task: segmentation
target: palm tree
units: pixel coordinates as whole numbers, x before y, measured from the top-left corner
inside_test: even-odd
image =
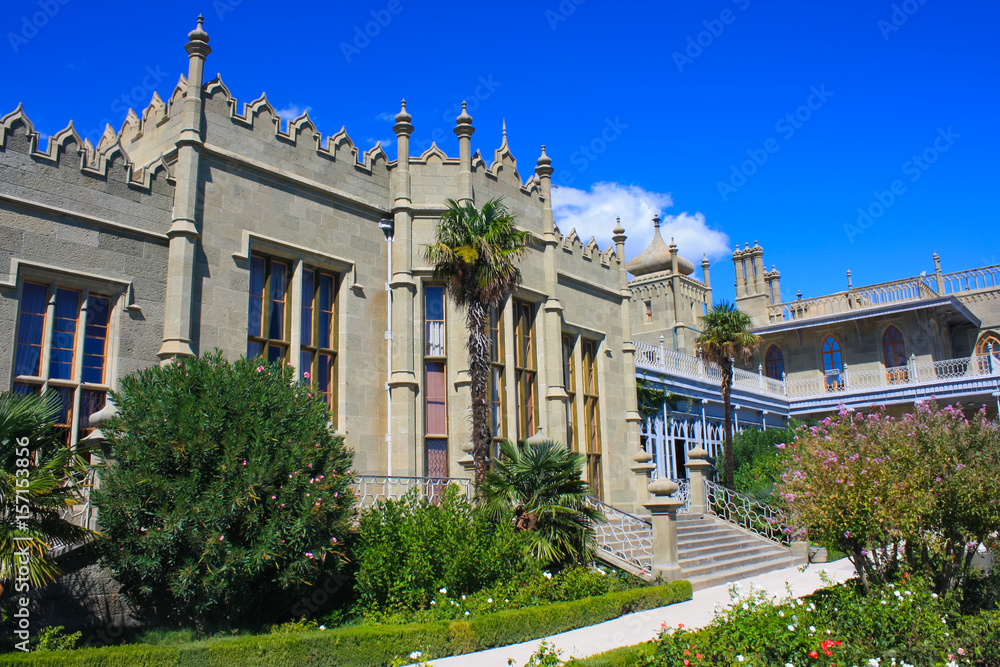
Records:
[[[516,229],[514,217],[499,197],[487,201],[480,210],[470,203],[460,204],[450,198],[446,202],[447,209],[442,215],[437,229],[436,242],[425,247],[425,256],[434,266],[435,277],[446,281],[449,293],[456,304],[466,309],[466,322],[469,333],[467,345],[471,380],[472,436],[476,486],[482,484],[489,466],[491,433],[487,386],[489,374],[490,342],[487,327],[491,309],[499,307],[521,281],[521,273],[515,262],[526,252],[530,233]]]
[[[19,565],[25,565],[22,553],[27,553],[28,580],[35,588],[55,580],[62,573],[50,555],[51,548],[59,544],[76,544],[96,534],[65,519],[62,512],[81,501],[81,492],[86,483],[88,467],[81,454],[85,448],[79,445],[76,451],[63,444],[52,425],[62,406],[54,391],[44,395],[0,393],[0,517],[0,583],[12,582],[16,577]]]
[[[731,394],[734,370],[734,359],[738,358],[744,362],[749,362],[760,343],[761,338],[752,332],[752,319],[729,302],[722,302],[715,305],[711,311],[701,318],[702,332],[695,341],[701,346],[704,358],[719,365],[723,371],[720,385],[724,406],[724,485],[734,490],[735,462],[733,446]]]
[[[551,440],[545,440],[535,444],[526,443],[523,449],[506,439],[500,443],[501,455],[481,486],[482,509],[491,520],[500,521],[509,517],[514,523],[516,530],[528,534],[529,554],[547,564],[561,564],[569,562],[588,562],[593,560],[596,544],[594,524],[607,521],[603,514],[586,503],[590,487],[582,478],[584,457]]]

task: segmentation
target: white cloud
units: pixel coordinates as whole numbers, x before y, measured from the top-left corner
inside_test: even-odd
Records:
[[[728,236],[708,225],[702,212],[667,214],[666,209],[672,208],[674,203],[670,194],[647,191],[639,186],[600,181],[592,185],[589,191],[564,186],[553,189],[553,210],[556,222],[564,235],[574,228],[585,244],[593,235],[603,250],[610,244],[616,217],[620,217],[628,238],[626,242],[626,260],[633,258],[645,249],[653,237],[652,217],[658,213],[661,217],[661,236],[669,243],[671,237],[675,239],[680,254],[699,266],[703,252],[712,260],[728,257],[731,251]],[[700,277],[700,267],[695,274]]]
[[[283,119],[287,121],[292,121],[301,117],[303,113],[312,110],[309,106],[303,108],[293,104],[285,108],[277,110],[277,114]]]
[[[376,119],[386,122],[395,122],[395,114],[387,112],[381,112],[376,115]]]
[[[383,149],[386,149],[394,144],[395,139],[396,138],[392,137],[375,140],[374,138],[368,138],[365,143],[370,146],[374,146],[376,143],[380,143]]]

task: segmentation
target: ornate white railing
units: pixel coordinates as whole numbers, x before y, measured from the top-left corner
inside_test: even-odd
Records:
[[[689,479],[675,478],[671,480],[678,485],[678,491],[673,494],[676,499],[681,501],[682,505],[678,511],[683,513],[690,512],[690,484]]]
[[[588,506],[601,512],[607,518],[607,522],[595,525],[596,537],[599,550],[609,553],[619,559],[626,562],[647,573],[651,572],[653,559],[652,528],[650,523],[640,518],[622,511],[595,498],[589,496],[586,501]]]
[[[1000,265],[993,265],[963,271],[941,274],[939,283],[937,275],[933,274],[927,276],[924,280],[925,285],[940,292],[941,295],[952,294],[958,294],[963,292],[994,288],[1000,287]]]
[[[790,544],[790,530],[784,515],[773,507],[711,481],[706,481],[709,511],[720,518],[773,541],[786,545]]]
[[[684,376],[705,381],[717,386],[721,383],[722,371],[720,367],[701,358],[670,350],[639,341],[633,341],[636,352],[635,362],[637,366],[669,374]],[[784,396],[784,383],[780,380],[776,380],[763,375],[762,368],[755,373],[741,369],[734,369],[734,388],[738,390],[765,395]]]
[[[354,485],[359,510],[370,507],[381,500],[398,499],[415,488],[419,498],[428,498],[435,502],[442,495],[446,487],[451,484],[457,484],[467,498],[472,499],[474,491],[471,479],[442,477],[438,478],[397,476],[354,475]]]

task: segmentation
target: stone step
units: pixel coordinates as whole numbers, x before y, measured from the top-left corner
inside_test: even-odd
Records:
[[[679,565],[687,572],[692,572],[697,569],[708,566],[719,566],[730,567],[732,563],[759,559],[782,558],[788,555],[788,551],[777,546],[773,548],[767,545],[761,544],[738,550],[722,550],[701,554],[692,554],[688,552],[679,552]]]
[[[746,556],[738,554],[726,554],[721,557],[698,565],[698,561],[706,559],[696,559],[692,561],[679,560],[679,564],[685,578],[700,577],[706,575],[720,573],[725,571],[740,570],[747,567],[755,566],[776,561],[783,561],[791,556],[788,551],[783,554],[770,553]]]
[[[772,548],[772,546],[753,539],[748,539],[720,544],[714,541],[708,540],[694,544],[686,544],[682,543],[678,545],[679,558],[694,558],[727,553],[742,553],[747,550],[765,548]],[[773,548],[781,548],[774,544]]]
[[[727,583],[781,569],[806,565],[806,559],[789,556],[788,557],[766,561],[761,563],[753,564],[744,567],[693,576],[683,575],[689,581],[695,591]]]

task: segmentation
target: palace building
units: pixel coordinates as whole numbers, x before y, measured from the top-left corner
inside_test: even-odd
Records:
[[[700,318],[713,303],[708,259],[700,259],[701,272],[656,230],[650,248],[625,263],[623,224],[609,220],[614,242],[605,248],[556,227],[551,206],[551,160],[543,150],[525,179],[509,149],[505,128],[489,161],[473,147],[474,121],[464,108],[455,125],[460,154],[449,156],[434,144],[417,157],[408,151],[416,125],[404,102],[395,118],[396,156],[389,156],[379,144],[362,153],[344,129],[324,137],[307,115],[285,122],[265,97],[241,103],[221,79],[203,74],[212,47],[200,22],[187,41],[188,69],[166,101],[155,94],[142,112],[130,111],[118,132],[109,127],[95,147],[70,124],[44,142],[21,106],[0,119],[0,385],[15,392],[56,391],[62,400],[61,426],[70,444],[89,436],[121,378],[143,367],[219,348],[229,359],[251,354],[289,365],[329,403],[335,427],[355,451],[355,467],[362,474],[404,477],[472,477],[470,401],[464,315],[448,298],[424,255],[449,198],[478,205],[500,196],[532,239],[521,267],[524,282],[491,319],[491,409],[493,437],[523,441],[539,432],[583,454],[594,495],[628,511],[641,511],[649,476],[684,477],[688,451],[699,445],[717,455],[722,436],[718,370],[702,361],[696,343]],[[755,243],[733,253],[737,305],[751,316],[764,341],[753,368],[738,370],[734,392],[737,428],[781,426],[792,416],[816,416],[847,407],[906,406],[929,397],[995,408],[1000,376],[1000,266],[943,274],[936,256],[933,274],[857,289],[822,297],[782,302],[779,272],[763,268],[763,249]],[[636,408],[636,377],[664,386],[684,398],[676,409],[643,423]]]

